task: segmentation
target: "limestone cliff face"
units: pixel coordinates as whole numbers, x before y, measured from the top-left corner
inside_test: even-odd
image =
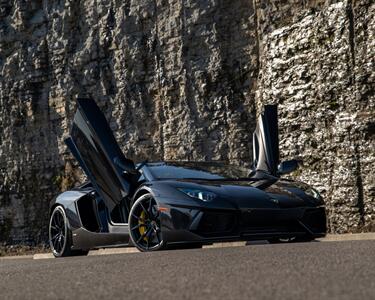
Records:
[[[281,122],[281,153],[290,158],[298,156],[304,160],[304,167],[298,178],[313,184],[326,196],[329,215],[329,226],[332,231],[343,232],[365,229],[374,230],[375,208],[375,176],[373,171],[375,155],[375,103],[374,98],[375,76],[375,4],[371,1],[338,2],[324,5],[317,0],[314,6],[297,15],[289,16],[293,11],[284,13],[288,25],[281,17],[264,27],[262,34],[262,44],[261,65],[258,81],[257,100],[258,106],[264,103],[273,102],[279,103]],[[273,10],[266,6],[262,17],[266,24]],[[284,5],[279,11],[287,11]]]
[[[298,157],[304,159],[304,166],[294,177],[316,185],[327,200],[330,231],[337,232],[371,230],[375,220],[374,136],[375,128],[374,73],[375,33],[375,6],[371,0],[349,1],[290,1],[235,0],[231,1],[129,0],[46,1],[0,0],[0,241],[14,242],[32,240],[38,242],[45,239],[49,200],[61,190],[74,185],[83,177],[62,141],[68,133],[75,107],[74,99],[79,94],[91,95],[104,110],[120,144],[127,156],[136,160],[147,158],[151,160],[173,159],[200,160],[218,159],[246,165],[251,164],[251,136],[260,107],[266,103],[279,103],[282,154],[287,158]]]

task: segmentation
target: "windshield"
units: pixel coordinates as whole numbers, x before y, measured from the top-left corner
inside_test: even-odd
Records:
[[[229,165],[223,163],[215,162],[164,162],[162,163],[148,163],[147,165],[148,169],[154,178],[159,179],[214,179],[237,178],[244,178],[249,177],[250,169],[244,167]]]

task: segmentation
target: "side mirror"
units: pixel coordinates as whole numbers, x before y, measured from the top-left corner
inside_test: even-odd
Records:
[[[296,170],[298,168],[299,162],[296,160],[287,160],[289,161],[284,161],[279,164],[278,169],[278,174],[281,175],[287,174],[292,172]]]
[[[131,174],[134,175],[138,173],[138,171],[134,169],[133,171],[133,169],[129,169],[126,165],[124,165],[118,157],[115,157],[113,162],[121,169],[123,175]]]

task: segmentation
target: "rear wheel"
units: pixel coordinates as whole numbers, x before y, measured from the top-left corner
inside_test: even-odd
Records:
[[[136,200],[131,209],[129,219],[130,237],[134,246],[136,246],[139,250],[144,252],[149,251],[154,251],[164,249],[166,245],[162,235],[160,221],[160,214],[157,208],[156,200],[149,193],[142,196]]]
[[[87,255],[88,251],[78,250],[72,250],[72,233],[69,227],[64,208],[61,206],[57,206],[53,211],[50,218],[49,227],[49,235],[50,247],[54,256],[57,257],[63,257],[79,255]]]

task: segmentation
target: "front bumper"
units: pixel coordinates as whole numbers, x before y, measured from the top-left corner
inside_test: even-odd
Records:
[[[246,240],[244,241],[276,238],[299,237],[305,236],[312,238],[323,237],[326,233],[326,216],[324,207],[310,208],[312,207],[303,207],[283,209],[245,209],[237,210],[203,209],[181,207],[173,206],[162,213],[161,222],[163,232],[163,236],[168,243],[184,243],[193,242],[208,243],[225,241]]]

